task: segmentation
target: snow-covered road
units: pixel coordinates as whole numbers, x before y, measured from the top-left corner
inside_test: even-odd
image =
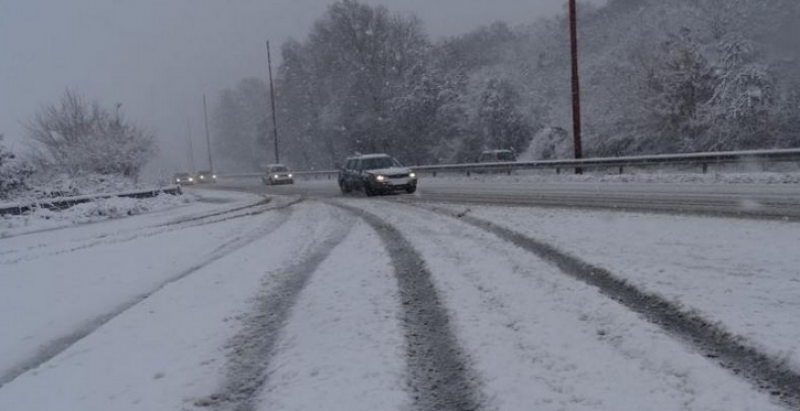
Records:
[[[480,219],[546,243],[700,316],[752,344],[756,354],[783,361],[790,379],[797,375],[800,307],[796,254],[787,247],[799,239],[800,226],[792,223],[596,212],[406,204],[395,199],[335,198],[302,201],[292,196],[263,197],[233,192],[206,192],[207,200],[148,215],[41,232],[22,233],[0,240],[0,411],[99,410],[424,410],[777,410],[797,407],[800,389],[790,392],[774,381],[727,369],[700,347],[594,285],[566,273],[558,265],[494,232],[458,216]]]

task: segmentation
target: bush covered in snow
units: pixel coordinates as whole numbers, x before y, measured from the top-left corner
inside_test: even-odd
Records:
[[[65,173],[71,176],[92,174],[105,175],[117,175],[135,179],[156,150],[154,137],[122,117],[119,113],[119,104],[115,114],[95,102],[90,102],[80,95],[68,90],[58,103],[44,106],[27,125],[28,135],[34,149],[33,157],[41,170],[45,170],[49,173]]]
[[[19,159],[11,152],[2,145],[3,135],[0,134],[0,199],[5,200],[12,198],[28,188],[28,180],[34,171],[31,166],[25,162]]]

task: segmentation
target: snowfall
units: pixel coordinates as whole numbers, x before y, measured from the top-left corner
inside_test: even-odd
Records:
[[[481,410],[770,411],[787,407],[588,284],[562,274],[556,266],[492,234],[424,206],[382,199],[341,198],[314,202],[290,196],[269,197],[226,191],[193,189],[181,197],[87,205],[100,213],[78,209],[58,216],[5,219],[0,226],[0,411],[101,410],[105,411],[226,409],[244,405],[253,410],[410,410],[415,408],[403,322],[403,304],[390,248],[369,222],[339,206],[355,207],[397,229],[425,263],[470,370],[474,373]],[[548,243],[725,327],[758,349],[800,371],[800,252],[800,224],[788,222],[559,209],[448,205],[439,207],[484,219]]]

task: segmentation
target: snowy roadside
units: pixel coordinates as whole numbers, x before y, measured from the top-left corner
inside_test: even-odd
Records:
[[[212,197],[221,200],[227,198],[231,203],[197,203],[156,213],[9,238],[0,239],[0,328],[4,329],[0,344],[0,381],[41,356],[43,352],[57,348],[59,341],[70,339],[100,322],[108,315],[134,302],[162,284],[228,252],[226,248],[238,245],[252,233],[279,220],[278,216],[267,214],[246,219],[227,216],[218,220],[201,219],[194,224],[172,224],[181,221],[198,219],[215,209],[217,213],[264,200],[257,196],[215,193]]]
[[[660,294],[690,311],[696,312],[713,322],[720,322],[730,331],[747,339],[748,343],[783,361],[796,371],[800,370],[800,302],[800,280],[797,269],[800,265],[800,256],[796,249],[800,241],[800,225],[796,223],[629,213],[505,207],[461,206],[446,205],[441,207],[483,219],[551,245],[589,263],[606,269],[618,277],[646,291]]]
[[[749,385],[688,348],[639,316],[588,286],[562,274],[549,264],[481,230],[459,223],[455,220],[412,207],[346,199],[348,204],[360,207],[387,220],[400,230],[424,257],[449,310],[458,336],[477,369],[484,377],[484,396],[491,399],[484,409],[519,410],[615,410],[626,409],[649,410],[781,410],[766,393],[757,392]]]
[[[65,210],[56,211],[40,208],[28,214],[12,216],[13,215],[0,216],[0,238],[16,235],[27,232],[65,227],[110,219],[114,219],[164,210],[189,204],[198,200],[194,195],[177,195],[161,194],[155,197],[141,199],[117,197],[102,198],[89,202],[75,205]]]
[[[279,284],[304,273],[287,272],[287,268],[304,267],[303,262],[319,248],[320,242],[352,223],[342,212],[325,205],[297,205],[287,220],[273,231],[262,231],[262,237],[226,256],[198,269],[195,273],[168,285],[115,318],[39,368],[25,374],[0,389],[0,409],[50,411],[77,410],[204,410],[213,405],[230,380],[251,376],[232,366],[231,360],[245,350],[237,337],[250,319],[264,317],[258,309],[264,296],[280,289]],[[399,303],[392,271],[375,233],[359,222],[342,242],[334,241],[332,250],[312,276],[293,309],[285,329],[277,329],[280,341],[268,372],[268,385],[253,392],[253,409],[290,410],[346,409],[350,410],[405,409],[409,400],[404,390],[404,349],[397,318]],[[267,216],[243,218],[243,224],[264,227]],[[367,252],[374,257],[362,264],[352,264],[354,258]],[[264,358],[247,358],[249,365],[266,363]],[[188,231],[182,234],[185,239],[196,238],[198,234]],[[167,262],[155,256],[149,257],[153,264]],[[137,255],[152,255],[146,250],[136,247]],[[259,339],[248,339],[247,344],[257,344]]]
[[[244,207],[264,201],[264,197],[251,194],[189,188],[181,195],[162,194],[156,197],[140,199],[113,197],[76,205],[66,210],[58,211],[39,209],[29,214],[14,216],[0,216],[0,239],[66,228],[72,228],[71,238],[76,233],[83,231],[83,226],[94,226],[90,223],[104,222],[106,228],[142,228],[142,221],[124,217],[141,216],[163,217],[163,220],[153,219],[147,223],[153,225],[157,220],[166,223],[175,219],[199,217],[214,212],[220,212],[235,208]],[[97,229],[93,227],[86,231],[94,233]]]

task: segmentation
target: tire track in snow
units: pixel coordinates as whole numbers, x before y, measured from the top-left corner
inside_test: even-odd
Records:
[[[244,329],[232,339],[229,345],[228,374],[227,379],[219,394],[197,401],[195,405],[222,411],[251,411],[257,408],[258,395],[269,377],[268,371],[284,326],[291,314],[292,310],[300,295],[310,281],[312,276],[338,245],[342,243],[349,233],[352,225],[346,224],[320,243],[312,244],[308,250],[301,250],[307,257],[277,273],[267,276],[278,278],[280,282],[265,293],[257,297],[255,311],[243,319]]]
[[[471,368],[451,328],[449,315],[439,296],[423,259],[397,229],[375,215],[354,207],[337,203],[331,203],[360,217],[377,232],[388,252],[394,267],[403,309],[403,325],[405,333],[411,393],[416,409],[422,411],[467,411],[481,409],[481,402],[478,392],[479,382],[477,375]]]
[[[227,256],[241,248],[266,236],[280,227],[287,222],[292,212],[291,208],[282,208],[279,219],[244,235],[234,238],[223,244],[212,252],[199,263],[181,272],[156,286],[150,291],[119,305],[116,309],[88,321],[72,333],[43,344],[35,356],[21,360],[19,364],[0,376],[0,388],[27,372],[37,368],[46,363],[76,343],[94,332],[112,320],[135,306],[169,285],[179,281],[213,263]]]
[[[758,389],[769,393],[793,409],[800,409],[800,374],[794,371],[783,361],[773,357],[748,344],[746,339],[730,332],[721,324],[715,323],[694,312],[684,310],[677,304],[657,294],[645,291],[616,276],[608,270],[593,265],[543,242],[485,220],[462,213],[457,213],[434,206],[410,205],[453,218],[490,233],[523,249],[556,266],[561,272],[598,289],[602,293],[623,305],[687,344],[709,359],[717,361],[721,367],[748,381]]]

